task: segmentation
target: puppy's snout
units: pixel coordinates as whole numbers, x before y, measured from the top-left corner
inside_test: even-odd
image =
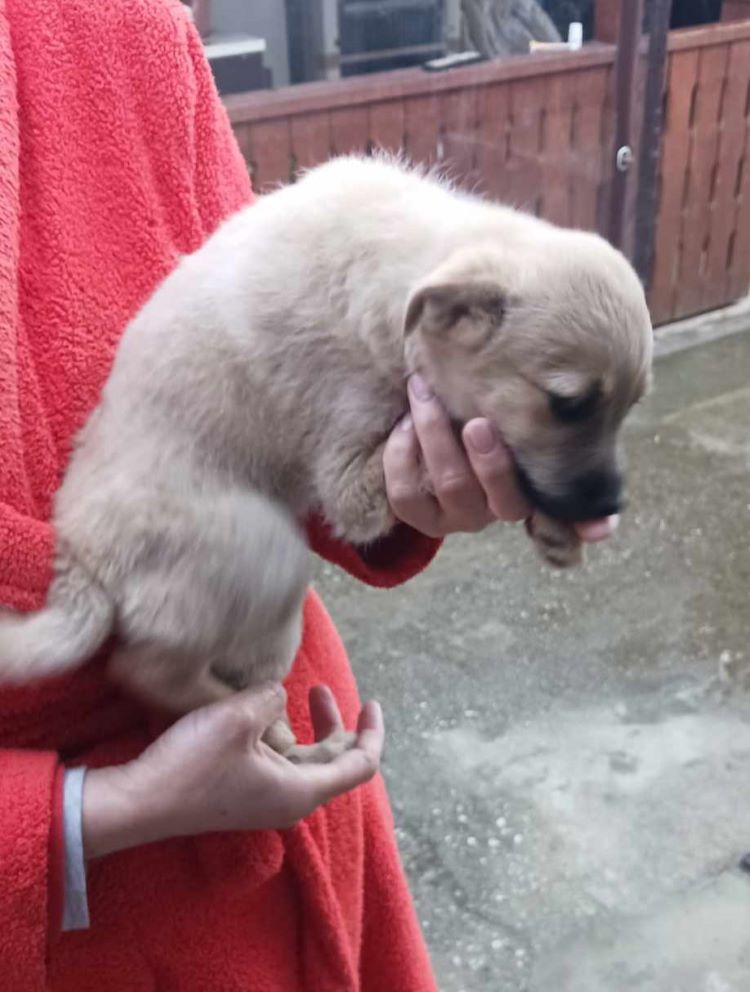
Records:
[[[615,469],[591,470],[566,481],[554,495],[537,486],[522,465],[517,464],[518,477],[523,492],[534,507],[551,517],[572,522],[602,518],[619,513],[623,507],[623,479],[621,473]]]
[[[619,513],[623,507],[623,481],[620,473],[612,471],[590,471],[576,479],[572,487],[570,506],[570,518],[579,520],[606,517]]]

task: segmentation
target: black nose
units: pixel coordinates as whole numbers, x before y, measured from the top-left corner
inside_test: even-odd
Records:
[[[617,470],[600,470],[587,472],[576,477],[564,487],[563,491],[553,495],[538,488],[521,464],[517,464],[517,474],[521,489],[531,505],[549,516],[569,521],[584,521],[613,515],[623,510],[623,478]]]
[[[571,489],[571,518],[576,519],[591,519],[610,516],[619,513],[623,506],[623,483],[621,475],[617,472],[605,471],[591,471],[575,479]]]

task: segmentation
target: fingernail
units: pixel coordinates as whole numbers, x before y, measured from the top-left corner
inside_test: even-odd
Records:
[[[408,431],[412,430],[413,425],[413,421],[410,414],[406,414],[401,420],[399,424],[399,428],[403,431]]]
[[[409,380],[409,388],[412,396],[416,399],[423,402],[432,399],[433,393],[431,388],[421,375],[417,373],[412,375]]]
[[[468,442],[475,451],[481,454],[488,454],[495,446],[497,439],[491,424],[487,420],[479,419],[468,423],[466,430],[466,434]]]

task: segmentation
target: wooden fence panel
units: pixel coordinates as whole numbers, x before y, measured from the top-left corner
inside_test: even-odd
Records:
[[[404,101],[405,113],[405,151],[412,160],[430,166],[434,165],[439,158],[440,132],[440,110],[439,99],[436,94],[411,96]]]
[[[746,116],[744,153],[738,170],[736,223],[729,242],[728,261],[728,287],[727,296],[728,300],[736,300],[748,291],[748,285],[750,269],[750,115]]]
[[[750,142],[750,22],[672,33],[667,82],[667,110],[660,169],[660,199],[649,303],[656,324],[732,303],[750,289]]]
[[[477,134],[477,87],[468,87],[442,94],[440,100],[441,143],[439,147],[441,161],[449,174],[457,181],[467,188],[477,187],[477,177],[475,173]]]
[[[332,138],[329,114],[325,110],[308,115],[299,115],[291,118],[291,150],[293,166],[296,171],[313,167],[330,156],[332,152]]]
[[[563,223],[592,228],[597,226],[607,174],[602,164],[611,159],[611,134],[601,125],[607,113],[613,52],[612,46],[598,46],[580,52],[499,60],[438,75],[409,70],[326,83],[307,84],[277,91],[227,98],[226,102],[243,152],[249,162],[256,189],[261,192],[294,178],[296,172],[337,154],[384,149],[403,152],[414,161],[430,166],[438,164],[459,184]]]
[[[734,227],[727,241],[727,284],[726,297],[731,300],[737,299],[748,290],[750,279],[750,41],[736,45],[737,58],[732,60],[732,65],[743,66],[736,80],[738,87],[745,90],[744,127],[738,127],[738,155],[733,186],[736,208]],[[741,96],[736,117],[743,122]]]
[[[679,243],[687,184],[687,168],[691,138],[691,120],[695,89],[697,85],[699,59],[697,51],[685,51],[672,55],[668,70],[667,111],[660,172],[660,208],[655,241],[655,261],[650,293],[650,304],[655,319],[669,319],[674,312],[679,261]]]
[[[233,128],[234,134],[243,157],[249,168],[251,168],[252,158],[251,140],[252,128],[252,123],[242,121],[235,124]]]
[[[738,178],[745,159],[748,134],[747,120],[744,128],[735,124],[743,120],[750,103],[750,40],[731,46],[727,65],[724,100],[709,230],[708,255],[701,304],[703,310],[719,306],[727,299],[731,299],[734,291],[730,287],[731,256],[735,243],[735,218],[738,214]]]
[[[508,142],[507,177],[508,186],[507,199],[514,206],[540,214],[544,200],[540,151],[540,137],[544,124],[543,120],[545,91],[545,79],[533,78],[513,83],[510,93],[510,116]]]
[[[572,141],[572,129],[575,117],[576,105],[570,76],[557,76],[547,78],[544,97],[544,107],[540,128],[540,152],[544,197],[542,205],[543,216],[548,220],[559,225],[570,226],[572,214],[572,187],[576,179],[573,168]]]
[[[371,105],[369,111],[369,140],[371,148],[397,153],[404,149],[405,119],[403,101],[399,100],[391,100],[386,102],[379,102]]]
[[[288,183],[292,177],[292,147],[290,121],[286,117],[274,120],[257,122],[250,127],[247,139],[250,151],[249,166],[255,189],[266,191],[281,184]]]
[[[508,84],[501,83],[482,87],[477,90],[475,152],[475,167],[477,178],[477,192],[494,199],[503,200],[508,199],[507,169],[510,108],[510,88]]]
[[[354,153],[363,154],[367,151],[368,141],[369,122],[366,108],[358,107],[349,108],[345,107],[330,110],[330,121],[331,151],[333,155],[353,154]]]
[[[693,110],[690,126],[692,134],[688,164],[684,206],[681,218],[681,249],[674,317],[679,317],[701,311],[711,211],[717,161],[724,83],[726,75],[728,50],[726,45],[700,51],[697,84],[694,91]]]
[[[573,88],[574,114],[571,124],[571,159],[570,163],[571,185],[571,225],[578,228],[603,230],[606,187],[609,176],[608,169],[611,158],[612,141],[610,99],[610,72],[605,68],[576,73]]]

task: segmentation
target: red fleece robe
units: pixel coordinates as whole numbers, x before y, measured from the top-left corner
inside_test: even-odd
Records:
[[[177,0],[0,0],[0,602],[25,610],[43,603],[55,540],[47,519],[74,433],[97,400],[123,326],[180,255],[197,247],[222,219],[251,198],[248,177],[212,83],[199,40]],[[61,770],[66,763],[98,765],[128,760],[153,737],[153,718],[107,683],[100,659],[67,677],[0,694],[0,988],[13,992],[198,992],[427,992],[435,987],[394,844],[389,807],[380,780],[334,801],[291,831],[204,836],[161,843],[104,858],[89,867],[90,931],[59,934],[62,893]],[[288,684],[291,719],[303,739],[312,738],[305,705],[310,685],[329,682],[351,723],[360,703],[341,643],[319,600],[312,593],[307,601],[304,640]],[[369,583],[385,586],[407,578],[430,560],[436,545],[404,529],[366,561],[352,549],[333,543],[318,524],[309,528],[314,549]]]

